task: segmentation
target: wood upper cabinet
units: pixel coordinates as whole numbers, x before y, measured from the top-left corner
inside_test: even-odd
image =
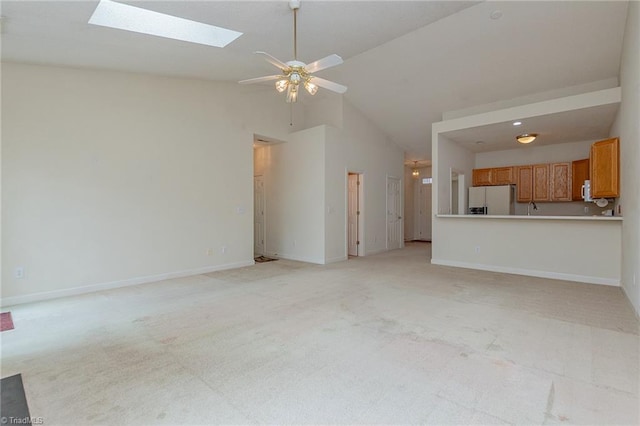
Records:
[[[533,186],[533,201],[551,201],[550,180],[550,164],[537,164],[532,166]]]
[[[516,180],[515,171],[513,166],[509,167],[501,167],[492,169],[492,185],[504,185],[515,184]]]
[[[518,202],[527,202],[532,201],[533,195],[533,166],[528,165],[526,166],[519,166],[516,168],[517,192],[517,198],[516,196]]]
[[[473,186],[484,186],[503,185],[516,184],[515,167],[510,166],[508,167],[485,168],[479,169],[473,169]]]
[[[590,156],[590,166],[591,196],[594,198],[614,198],[619,196],[619,168],[619,138],[613,138],[593,143],[591,147]]]
[[[561,163],[554,163],[550,164],[550,170],[549,174],[550,180],[550,197],[551,201],[572,201],[572,162],[563,162]]]
[[[590,175],[589,171],[590,167],[590,162],[588,158],[587,159],[572,161],[572,201],[582,201],[582,186],[584,185],[584,181],[590,179]]]
[[[492,170],[494,169],[488,168],[482,169],[473,169],[472,176],[472,182],[473,186],[485,186],[492,185]]]

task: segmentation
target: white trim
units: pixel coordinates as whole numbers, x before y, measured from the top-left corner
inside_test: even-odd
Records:
[[[454,261],[435,259],[431,259],[431,264],[446,266],[459,267],[463,268],[496,272],[511,274],[553,279],[594,284],[620,287],[620,280],[613,278],[607,278],[590,276],[586,276],[556,272],[507,267],[495,265],[478,264],[465,262]]]
[[[0,306],[4,307],[26,303],[30,303],[59,298],[79,295],[124,287],[132,286],[165,280],[203,274],[217,271],[255,265],[254,260],[197,268],[160,274],[138,277],[110,282],[45,292],[36,293],[25,295],[8,297],[0,299]]]

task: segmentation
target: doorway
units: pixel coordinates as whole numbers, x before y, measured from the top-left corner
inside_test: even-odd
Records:
[[[415,220],[415,230],[414,235],[416,240],[425,241],[431,241],[431,236],[432,232],[431,228],[432,202],[431,198],[432,194],[432,178],[428,177],[424,177],[414,180]]]
[[[265,255],[265,218],[264,214],[265,206],[265,199],[264,176],[254,176],[254,258]]]
[[[387,179],[387,249],[390,250],[397,249],[402,247],[403,234],[402,215],[402,202],[401,179],[388,176]]]
[[[361,232],[362,226],[361,222],[362,216],[361,206],[362,198],[362,174],[349,172],[347,174],[347,253],[349,257],[358,256],[362,256]]]

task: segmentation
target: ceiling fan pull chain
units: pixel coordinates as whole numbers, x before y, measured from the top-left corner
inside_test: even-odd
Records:
[[[292,128],[293,124],[293,103],[290,103],[290,125]]]

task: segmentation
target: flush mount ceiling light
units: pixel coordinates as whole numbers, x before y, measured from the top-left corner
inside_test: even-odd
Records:
[[[526,144],[530,143],[534,141],[538,135],[537,133],[526,133],[516,136],[516,140],[520,143],[522,144]]]
[[[107,0],[101,0],[90,19],[90,24],[125,30],[145,34],[189,42],[218,47],[224,47],[239,37],[243,33],[211,25],[173,16]]]
[[[248,84],[261,83],[276,80],[275,87],[277,91],[281,93],[286,91],[286,102],[296,102],[298,97],[299,87],[304,87],[309,94],[315,95],[320,87],[342,94],[346,92],[347,87],[312,75],[314,73],[343,63],[342,58],[335,54],[330,55],[307,65],[297,60],[297,12],[300,7],[300,0],[291,0],[288,5],[293,12],[293,27],[294,37],[293,41],[294,59],[285,63],[274,57],[264,52],[254,52],[257,54],[263,55],[265,60],[281,70],[281,74],[255,78],[240,81],[239,84]]]
[[[523,123],[520,121],[516,121],[511,124],[514,126],[519,126]]]

